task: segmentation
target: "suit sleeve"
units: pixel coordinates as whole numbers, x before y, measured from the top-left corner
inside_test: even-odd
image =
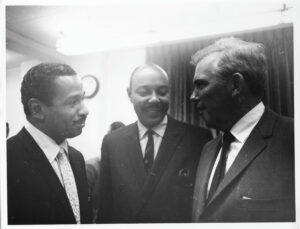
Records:
[[[111,178],[111,174],[109,156],[109,149],[107,140],[107,136],[105,136],[102,143],[101,152],[100,170],[99,183],[99,198],[98,223],[110,223],[112,218],[113,212],[113,198],[112,191]]]
[[[18,208],[18,204],[19,196],[18,192],[20,189],[17,184],[18,184],[15,174],[13,171],[14,166],[13,165],[13,158],[11,158],[12,152],[10,152],[10,146],[8,143],[7,148],[7,194],[8,214],[8,224],[15,224],[19,222],[20,220],[19,216],[21,215],[20,212],[20,208]],[[17,169],[21,168],[20,167],[19,165],[16,169]]]

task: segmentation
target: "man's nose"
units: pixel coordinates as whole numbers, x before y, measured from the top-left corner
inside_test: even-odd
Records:
[[[190,98],[191,101],[195,102],[199,100],[199,96],[196,91],[197,90],[194,90],[191,95]]]
[[[79,112],[79,114],[83,116],[87,116],[89,113],[89,112],[84,102],[82,100],[81,106]]]
[[[159,97],[157,95],[155,91],[153,91],[150,97],[149,102],[153,103],[154,102],[159,102]]]

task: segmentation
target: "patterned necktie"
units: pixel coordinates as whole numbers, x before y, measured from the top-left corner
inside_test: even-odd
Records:
[[[79,200],[78,196],[77,189],[73,172],[64,149],[61,148],[59,153],[58,154],[57,159],[58,157],[58,162],[60,169],[65,189],[66,192],[73,211],[77,224],[81,223],[80,222],[80,211]]]
[[[144,162],[146,169],[148,175],[152,167],[154,159],[154,147],[153,134],[154,134],[153,130],[149,129],[148,129],[147,133],[148,137],[148,140],[145,151]]]
[[[209,201],[217,189],[220,183],[224,177],[226,169],[226,164],[228,153],[230,146],[230,145],[234,140],[235,139],[233,135],[229,132],[225,132],[223,136],[222,142],[222,146],[221,155],[217,166],[215,171],[214,175],[209,192],[208,199],[207,197],[207,202]]]

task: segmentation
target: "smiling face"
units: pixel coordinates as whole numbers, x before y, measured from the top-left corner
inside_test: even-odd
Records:
[[[67,138],[72,138],[82,133],[82,129],[85,125],[85,121],[88,114],[88,112],[83,102],[84,98],[84,94],[82,84],[79,78],[75,76],[60,76],[55,79],[53,83],[54,85],[54,96],[52,100],[52,104],[49,106],[44,105],[45,113],[45,118],[44,129],[47,135],[54,139],[58,144]]]
[[[232,124],[231,121],[234,110],[235,110],[234,103],[232,96],[232,90],[233,88],[230,79],[227,81],[221,78],[221,76],[216,73],[215,69],[217,69],[217,56],[213,54],[202,59],[197,65],[194,77],[194,90],[191,96],[192,101],[196,102],[198,111],[200,115],[204,120],[207,126],[213,128],[221,130],[225,130]]]
[[[166,75],[158,69],[151,67],[145,67],[135,73],[131,80],[131,85],[127,92],[130,99],[134,107],[136,113],[141,123],[146,127],[150,128],[158,124],[162,121],[168,110],[169,106],[169,92],[168,79]]]

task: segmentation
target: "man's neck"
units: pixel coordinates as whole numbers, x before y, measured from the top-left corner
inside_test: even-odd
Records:
[[[143,126],[143,127],[147,129],[151,129],[155,128],[160,125],[166,124],[168,121],[168,115],[165,115],[163,119],[158,123],[154,125],[151,125],[153,126],[146,125],[143,123],[138,119],[138,124]]]
[[[251,100],[247,100],[249,101],[245,103],[241,103],[237,110],[236,109],[232,115],[232,118],[230,122],[227,123],[229,124],[221,129],[223,131],[228,131],[243,117],[251,110],[261,102],[261,99],[253,99]]]
[[[44,127],[45,126],[40,123],[32,119],[28,118],[27,121],[36,128],[42,132],[50,138],[54,140],[52,141],[55,141],[57,145],[60,145],[63,141],[64,143],[65,139],[61,139],[56,136],[53,135],[55,134],[51,134],[48,130],[48,129]]]

